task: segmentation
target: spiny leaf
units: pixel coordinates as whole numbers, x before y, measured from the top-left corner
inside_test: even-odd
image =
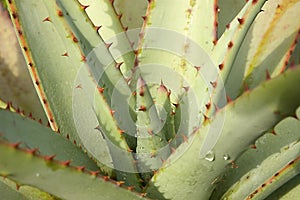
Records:
[[[3,8],[2,4],[0,4],[0,22],[1,26],[0,33],[0,41],[1,45],[0,52],[0,72],[1,76],[0,83],[0,89],[1,97],[4,101],[8,102],[12,102],[12,104],[22,110],[27,114],[31,113],[36,118],[41,119],[46,123],[47,119],[32,83],[27,69],[25,68],[27,67],[15,34],[12,23],[7,10]]]
[[[162,129],[163,124],[159,118],[157,110],[154,104],[153,99],[149,91],[145,82],[141,76],[137,83],[136,98],[137,108],[137,139],[136,158],[138,162],[139,171],[143,173],[147,173],[160,168],[162,164],[162,160],[165,160],[169,156],[170,152],[166,138]]]
[[[283,120],[276,125],[274,129],[273,133],[266,133],[261,137],[244,153],[234,162],[239,168],[228,168],[224,176],[218,185],[216,191],[213,195],[213,199],[220,199],[223,194],[235,183],[239,181],[240,177],[244,176],[246,173],[260,165],[266,158],[280,151],[284,146],[288,145],[293,142],[300,138],[300,134],[298,130],[300,130],[300,125],[299,120],[289,117]],[[267,168],[271,171],[270,167]]]
[[[260,11],[266,0],[249,0],[243,8],[230,24],[230,26],[225,31],[220,38],[214,48],[212,53],[212,57],[215,63],[215,64],[219,65],[223,82],[226,84],[229,75],[232,68],[232,64],[233,64],[237,57],[237,52],[238,52],[243,41],[251,25],[256,17]]]
[[[128,41],[120,42],[116,42],[121,39],[118,37],[111,38],[111,40],[105,42],[112,42],[113,46],[107,46],[102,37],[100,37],[94,28],[94,26],[91,22],[79,3],[75,0],[70,1],[68,0],[60,0],[59,3],[67,20],[78,38],[80,38],[79,42],[87,61],[84,67],[88,68],[92,76],[101,89],[107,103],[111,108],[111,109],[116,111],[115,119],[122,130],[123,130],[128,134],[123,134],[128,143],[134,143],[133,139],[129,136],[135,133],[135,127],[133,122],[135,116],[131,117],[128,110],[130,110],[132,115],[134,108],[134,102],[130,101],[131,91],[128,86],[127,83],[120,70],[122,63],[116,63],[115,59],[112,51],[119,47],[128,47]],[[91,96],[94,91],[90,91],[87,95]],[[105,3],[111,6],[110,1]],[[125,106],[129,104],[129,108]],[[132,51],[130,49],[125,51]],[[117,44],[117,46],[113,45]]]
[[[33,81],[40,98],[43,102],[43,105],[49,119],[52,129],[59,131],[66,137],[80,145],[87,150],[89,154],[99,161],[98,164],[108,173],[112,173],[110,169],[103,165],[111,162],[110,154],[106,142],[95,128],[98,124],[95,114],[87,98],[83,95],[76,95],[76,101],[73,99],[76,94],[75,92],[80,90],[75,83],[76,79],[82,64],[81,59],[81,53],[76,38],[61,16],[55,1],[8,1],[9,9],[18,37],[21,46],[26,48],[23,52],[26,58]],[[37,34],[40,39],[36,40]]]
[[[1,142],[0,147],[0,174],[20,183],[21,184],[31,185],[39,188],[44,191],[48,192],[60,198],[67,199],[101,199],[105,200],[114,199],[143,199],[136,194],[123,188],[117,187],[117,182],[113,183],[98,176],[88,174],[74,168],[67,167],[54,161],[46,161],[39,157],[33,155],[29,155],[23,151],[9,146]]]
[[[16,143],[21,142],[21,146],[25,147],[34,152],[43,154],[44,155],[55,155],[55,159],[62,161],[71,160],[72,165],[77,166],[84,166],[90,170],[98,170],[97,165],[80,149],[65,138],[54,132],[51,129],[44,126],[35,121],[24,117],[16,113],[14,113],[8,110],[4,110],[0,109],[0,120],[2,125],[0,127],[0,138],[4,139],[12,143]]]
[[[165,165],[153,178],[147,192],[150,196],[156,198],[155,194],[157,190],[164,195],[165,198],[180,199],[187,198],[194,199],[208,199],[215,186],[213,184],[215,179],[221,178],[227,166],[234,160],[263,133],[276,124],[284,115],[293,113],[296,107],[300,105],[300,89],[296,86],[300,79],[300,68],[298,67],[285,73],[278,77],[264,83],[259,87],[252,91],[244,94],[235,101],[230,103],[223,109],[217,112],[215,117],[210,124],[203,127],[178,148],[175,153],[170,156]],[[224,159],[224,155],[228,155],[231,159]],[[193,160],[193,165],[189,165],[191,160]],[[180,186],[182,190],[175,190]],[[219,126],[224,128],[218,130]],[[241,132],[241,126],[244,130]],[[233,163],[231,167],[235,167]]]
[[[134,58],[134,54],[131,49],[131,45],[127,35],[120,21],[120,18],[117,14],[115,10],[113,5],[113,1],[107,0],[96,0],[92,1],[88,0],[81,0],[81,6],[88,6],[83,8],[85,12],[86,12],[94,27],[98,32],[102,41],[98,44],[93,42],[92,45],[99,45],[104,43],[109,46],[108,50],[111,54],[113,58],[109,64],[122,63],[119,70],[121,70],[122,74],[126,77],[130,76],[131,70],[133,66]],[[71,17],[71,23],[73,23],[81,33],[79,38],[86,37],[88,41],[93,41],[86,36],[87,30],[92,29],[87,27],[83,29],[84,20],[82,19],[86,18],[83,14],[79,15],[81,13],[76,11],[74,8],[77,0],[68,1],[64,0],[60,0],[61,4],[68,12]],[[91,52],[85,52],[86,55]],[[76,9],[79,10],[78,4]],[[92,52],[92,49],[88,50]]]
[[[218,0],[218,29],[217,30],[218,36],[219,39],[226,29],[226,25],[228,25],[235,17],[243,7],[245,5],[246,1],[242,0]]]
[[[300,27],[299,21],[291,19],[300,17],[299,13],[300,1],[278,0],[275,1],[268,1],[262,8],[263,12],[261,12],[254,22],[245,39],[245,41],[237,55],[238,59],[237,58],[233,64],[232,69],[226,88],[229,96],[234,99],[235,98],[244,91],[244,85],[248,88],[254,88],[267,78],[271,78],[276,76],[285,70],[298,38]]]
[[[6,177],[0,177],[0,186],[1,198],[11,200],[32,200],[36,199],[45,200],[59,200],[59,199],[51,195],[36,188],[27,185],[23,185],[21,186],[17,183],[11,180]]]
[[[148,2],[147,0],[127,0],[126,2],[122,0],[113,0],[113,5],[116,11],[120,17],[120,20],[123,26],[124,27],[129,29],[127,30],[134,29],[139,29],[141,28],[143,24],[143,20],[142,16],[145,16],[147,8]]]
[[[286,182],[294,177],[300,173],[300,153],[300,145],[299,141],[295,141],[282,149],[281,152],[272,155],[267,158],[258,166],[243,176],[239,182],[234,185],[224,194],[223,199],[264,199],[275,190]]]
[[[264,200],[275,200],[273,199],[288,200],[296,199],[299,197],[300,193],[300,174],[296,176],[291,180],[286,183],[278,189],[275,191]]]

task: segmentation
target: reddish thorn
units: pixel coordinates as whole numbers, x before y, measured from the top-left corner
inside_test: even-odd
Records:
[[[220,64],[218,65],[220,66],[218,66],[221,71],[224,67],[224,64],[222,63]]]
[[[204,119],[204,121],[209,121],[211,119],[209,117],[204,114],[203,113]]]
[[[30,154],[33,155],[39,150],[36,148],[32,149],[26,149],[25,151]]]
[[[173,110],[171,113],[172,117],[173,116],[176,114]]]
[[[28,117],[31,119],[33,119],[33,116],[31,112],[30,112]]]
[[[76,169],[81,172],[83,172],[85,170],[85,166],[77,166]]]
[[[62,56],[68,57],[69,56],[67,52],[61,55]]]
[[[20,109],[18,107],[16,110],[16,113],[20,113]]]
[[[16,184],[16,190],[19,190],[20,189],[20,185],[18,184]]]
[[[120,20],[122,18],[122,14],[118,14],[120,15],[117,15],[117,18]]]
[[[275,131],[276,130],[272,130],[271,132],[273,135],[277,135]]]
[[[252,149],[257,149],[257,146],[254,144],[250,146]]]
[[[179,107],[179,103],[172,103],[177,109]]]
[[[113,43],[105,43],[106,48],[109,49]]]
[[[20,147],[18,146],[22,143],[20,142],[16,142],[18,143],[12,143],[8,145],[16,149]]]
[[[139,65],[139,61],[138,58],[136,58],[134,62],[134,67],[135,67]],[[137,54],[135,55],[137,56]],[[133,70],[134,70],[134,69],[133,68]]]
[[[213,42],[214,45],[217,45],[218,41],[217,39],[214,39]]]
[[[237,19],[240,25],[242,25],[244,22],[245,21],[244,18],[239,18]]]
[[[133,50],[133,52],[135,55],[136,57],[138,54],[139,50],[137,49],[138,50]]]
[[[127,190],[132,191],[135,189],[135,186],[129,186],[128,185]]]
[[[75,139],[73,142],[76,146],[77,143]]]
[[[147,16],[142,16],[143,20],[146,21],[147,20]]]
[[[56,155],[54,154],[49,156],[44,156],[44,159],[47,161],[53,161],[53,160]]]
[[[86,10],[89,6],[90,5],[85,5],[81,4],[80,3],[81,9]]]
[[[147,195],[147,193],[140,193],[139,195],[142,197],[146,197]]]
[[[119,129],[120,135],[122,135],[126,132],[124,130]]]
[[[266,73],[266,80],[270,80],[271,79],[270,74],[267,68]]]
[[[69,134],[67,134],[66,137],[69,141]]]
[[[60,10],[58,10],[57,13],[59,17],[62,17],[63,16],[63,12]]]
[[[232,99],[227,95],[226,94],[227,103],[233,102],[232,101]]]
[[[82,85],[80,84],[75,87],[76,88],[78,89],[78,88],[82,89]]]
[[[194,67],[197,71],[198,73],[200,71],[201,67],[199,66],[194,66]]]
[[[230,27],[230,23],[226,25],[226,28],[229,29]]]
[[[71,160],[66,160],[68,161],[64,161],[60,163],[61,165],[65,166],[69,166],[71,162]]]
[[[205,105],[207,110],[211,107],[211,103],[210,102]]]
[[[253,0],[252,3],[253,4],[255,4],[259,1],[257,0]]]
[[[111,115],[114,115],[115,111],[116,110],[110,110]]]
[[[116,185],[120,187],[121,186],[126,182],[122,181],[116,181]]]
[[[82,55],[81,56],[81,60],[82,62],[86,62],[87,61],[86,56]]]
[[[218,21],[216,19],[214,22],[214,26],[217,27],[218,27]]]
[[[50,17],[46,17],[43,21],[44,22],[49,21],[47,22],[51,22],[51,21]]]
[[[101,25],[99,26],[95,26],[95,31],[96,29],[97,33],[102,26]]]
[[[99,171],[90,171],[89,173],[91,174],[89,175],[96,176],[101,172]]]
[[[245,92],[249,91],[249,87],[247,83],[244,83],[244,90]]]
[[[97,87],[98,91],[101,93],[105,92],[104,91],[104,88],[102,87]]]
[[[123,29],[125,32],[128,31],[128,27],[124,27]]]
[[[233,46],[233,42],[231,40],[228,44],[228,48],[231,49]]]
[[[184,92],[188,92],[190,87],[188,86],[182,88],[186,91]]]
[[[78,43],[79,42],[77,38],[72,34],[72,38],[73,42]]]
[[[212,82],[211,80],[210,84],[215,88],[216,88],[217,84],[216,80],[215,82]]]
[[[50,127],[50,122],[48,120],[47,125],[47,127],[51,128]]]
[[[133,150],[129,148],[127,148],[127,152],[133,152]]]
[[[139,111],[146,111],[147,110],[146,106],[142,106],[144,105],[140,106]]]
[[[106,181],[110,180],[110,177],[108,176],[103,176],[102,178]]]
[[[11,109],[12,105],[11,101],[10,103],[9,101],[6,106],[6,109],[9,110]]]
[[[120,70],[121,65],[125,62],[119,62],[121,63],[116,63],[116,66],[115,67]]]
[[[171,93],[171,89],[170,88],[167,92],[168,97],[170,97]]]

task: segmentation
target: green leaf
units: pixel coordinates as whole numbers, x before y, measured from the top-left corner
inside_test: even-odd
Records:
[[[0,41],[1,45],[0,52],[0,72],[1,76],[0,83],[0,89],[1,99],[7,102],[11,102],[14,107],[24,111],[26,115],[32,114],[35,118],[40,119],[47,124],[47,119],[38,97],[34,88],[30,77],[28,72],[27,67],[15,34],[11,20],[6,9],[0,4],[0,22],[1,26],[0,33]]]
[[[80,149],[65,138],[54,132],[49,128],[44,126],[33,120],[12,112],[8,110],[4,110],[0,109],[0,120],[2,125],[0,127],[0,138],[4,139],[11,143],[16,143],[21,142],[21,146],[25,147],[32,150],[37,149],[37,152],[43,155],[49,155],[47,156],[55,155],[55,159],[62,161],[70,160],[72,166],[85,166],[87,169],[96,171],[99,169],[93,160],[91,159]]]
[[[26,61],[29,66],[29,70],[40,98],[43,102],[43,105],[53,130],[61,132],[64,136],[68,137],[79,145],[98,161],[98,163],[107,173],[112,174],[111,170],[107,166],[112,167],[110,154],[106,142],[95,128],[98,124],[98,120],[86,95],[76,95],[80,92],[80,86],[76,85],[77,76],[84,64],[82,61],[82,54],[73,33],[64,20],[59,11],[60,10],[54,1],[30,1],[12,1],[9,5],[9,10],[13,20],[15,28],[22,34],[18,34],[18,38],[21,46],[26,46],[26,50],[23,48]],[[15,12],[19,13],[16,18],[13,17]],[[40,39],[36,40],[37,34]]]
[[[218,10],[219,8],[218,15],[218,37],[219,39],[226,29],[226,25],[228,25],[236,16],[243,7],[245,5],[246,1],[242,0],[218,0]]]
[[[279,153],[274,154],[265,159],[261,164],[246,174],[234,185],[224,194],[223,199],[244,199],[248,198],[255,199],[264,199],[270,194],[286,182],[296,176],[300,173],[300,153],[300,145],[299,141],[295,141],[282,149]]]
[[[300,130],[300,125],[299,120],[291,117],[288,117],[278,123],[275,127],[273,133],[266,133],[257,140],[254,145],[241,155],[235,162],[235,163],[238,168],[228,168],[224,176],[220,181],[213,195],[213,199],[221,199],[222,196],[234,183],[239,182],[239,179],[250,171],[263,163],[265,159],[272,155],[277,153],[286,146],[299,139],[300,138],[300,134],[298,130]],[[270,166],[267,170],[271,171]],[[254,184],[252,185],[256,185],[260,183]],[[300,109],[297,109],[298,112]]]
[[[288,200],[296,199],[299,197],[300,193],[300,175],[298,175],[286,183],[281,187],[274,192],[265,199],[268,200],[275,200],[273,199]]]
[[[232,65],[237,58],[237,54],[251,25],[256,17],[260,11],[266,0],[262,0],[256,1],[252,0],[247,2],[243,8],[233,20],[230,24],[228,30],[227,28],[218,41],[213,50],[212,55],[212,59],[214,60],[215,64],[219,65],[221,71],[222,81],[226,84],[229,75],[232,69]]]
[[[217,112],[215,118],[208,124],[204,126],[177,149],[175,153],[170,156],[165,165],[153,178],[147,192],[152,197],[156,197],[157,190],[161,192],[165,198],[180,199],[186,198],[193,199],[208,199],[215,186],[212,183],[217,179],[221,178],[227,166],[234,160],[263,133],[273,126],[282,119],[282,115],[292,114],[296,108],[300,105],[300,91],[296,84],[300,81],[300,68],[298,67],[285,73],[278,77],[264,83],[253,91],[245,93],[235,101],[229,104],[223,109]],[[227,154],[231,159],[224,159]],[[181,187],[180,191],[175,189]],[[221,125],[222,129],[218,129]]]
[[[0,186],[1,198],[5,199],[14,200],[33,200],[37,199],[44,200],[59,200],[59,199],[51,195],[36,188],[25,185],[19,185],[15,182],[11,180],[10,180],[6,177],[0,177]]]
[[[300,1],[275,0],[277,1],[268,1],[262,8],[263,12],[259,14],[248,33],[242,46],[237,55],[238,59],[233,64],[230,76],[226,86],[227,94],[233,99],[243,92],[245,85],[249,88],[254,88],[266,79],[266,77],[274,77],[284,71],[291,55],[291,53],[295,47],[298,36],[300,27],[299,21],[292,20],[300,17],[298,10],[300,5]]]
[[[114,183],[107,181],[100,177],[88,174],[72,168],[65,166],[54,161],[46,161],[39,157],[28,154],[21,150],[13,148],[1,142],[0,147],[0,174],[20,183],[37,187],[44,191],[48,192],[60,198],[67,199],[101,199],[105,200],[114,199],[143,199],[136,194],[128,190],[119,187]]]
[[[143,24],[143,19],[142,17],[146,15],[147,5],[148,7],[148,1],[146,0],[129,0],[125,2],[126,1],[120,0],[115,0],[113,4],[114,7],[116,11],[120,17],[120,20],[123,26],[124,27],[128,27],[129,30],[134,29],[141,28]]]

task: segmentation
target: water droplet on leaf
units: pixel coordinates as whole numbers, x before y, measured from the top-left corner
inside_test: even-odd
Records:
[[[211,162],[215,160],[215,155],[213,151],[209,151],[206,155],[205,158],[206,160]]]

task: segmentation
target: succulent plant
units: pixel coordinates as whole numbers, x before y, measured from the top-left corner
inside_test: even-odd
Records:
[[[300,191],[300,87],[300,47],[297,42],[300,32],[300,0],[221,0],[217,1],[193,0],[187,1],[165,0],[5,0],[0,10],[0,42],[3,47],[0,51],[1,86],[0,117],[0,196],[5,199],[127,199],[212,199],[297,199]]]

